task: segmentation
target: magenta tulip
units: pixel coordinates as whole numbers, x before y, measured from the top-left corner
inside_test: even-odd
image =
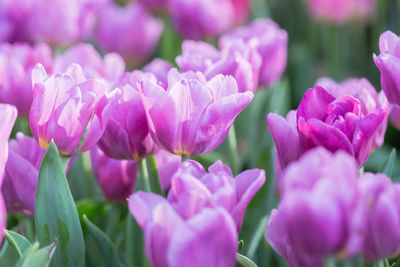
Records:
[[[152,193],[137,192],[130,197],[129,202],[129,207],[132,214],[138,223],[142,228],[144,233],[146,254],[152,266],[157,267],[183,267],[190,266],[195,267],[200,266],[231,267],[235,266],[238,237],[234,222],[228,212],[221,207],[213,208],[204,207],[190,218],[182,218],[180,215],[168,201],[160,196]]]
[[[261,56],[262,60],[259,77],[259,85],[268,87],[276,83],[282,75],[286,67],[288,44],[288,36],[286,31],[282,29],[273,21],[269,19],[258,19],[247,26],[241,27],[233,31],[222,36],[219,41],[219,47],[224,48],[233,44],[241,40],[249,47],[255,47],[258,52]]]
[[[33,215],[36,190],[38,180],[39,170],[45,151],[37,142],[34,138],[26,136],[22,133],[18,133],[15,140],[11,140],[9,143],[9,155],[5,171],[5,176],[2,191],[7,209],[8,212],[13,213],[23,213],[27,215]]]
[[[341,96],[337,98],[321,87],[317,87],[308,90],[304,95],[296,113],[295,119],[292,112],[287,121],[276,114],[270,113],[267,117],[268,125],[276,145],[281,167],[284,168],[292,161],[297,159],[303,153],[317,146],[322,146],[333,152],[340,150],[345,151],[356,159],[360,168],[364,164],[370,153],[375,136],[379,130],[387,115],[387,111],[382,108],[378,108],[366,114],[362,113],[362,106],[359,100],[350,95]],[[289,141],[291,145],[284,145]]]
[[[15,121],[17,117],[17,109],[13,106],[6,104],[0,104],[0,115],[2,119],[2,122],[0,126],[0,187],[2,186],[4,178],[4,172],[6,164],[8,157],[8,139],[10,135]],[[3,240],[4,234],[4,230],[6,226],[7,221],[6,208],[2,194],[0,194],[0,244]]]
[[[206,153],[211,151],[221,144],[227,135],[232,124],[236,116],[249,104],[253,97],[253,93],[249,92],[239,93],[236,81],[230,76],[217,75],[208,82],[202,73],[187,72],[182,74],[178,73],[176,69],[169,71],[168,82],[168,87],[166,90],[156,82],[149,80],[145,80],[140,84],[139,88],[146,113],[150,132],[153,139],[160,147],[172,153],[180,155],[188,155],[192,156]]]
[[[145,111],[137,86],[141,81],[146,80],[157,83],[157,79],[151,74],[136,70],[130,73],[126,73],[118,82],[115,89],[111,92],[109,98],[110,104],[113,108],[110,111],[110,116],[103,135],[99,142],[99,146],[107,156],[117,159],[124,159],[128,160],[132,159],[137,160],[155,153],[158,149],[150,135]]]
[[[184,37],[190,39],[204,39],[208,37],[214,37],[227,30],[237,23],[242,23],[246,18],[250,10],[249,0],[205,0],[201,1],[191,0],[170,0],[168,2],[171,15],[175,26]]]
[[[209,167],[208,172],[198,163],[194,161],[185,161],[180,167],[171,180],[171,188],[168,195],[168,200],[173,206],[176,211],[185,219],[189,218],[205,207],[223,207],[231,214],[239,232],[246,209],[250,201],[265,182],[265,171],[257,169],[244,171],[234,178],[229,167],[218,161]]]
[[[167,83],[168,85],[168,73],[173,67],[173,65],[169,62],[165,60],[158,58],[156,58],[147,64],[143,67],[143,71],[152,73],[157,79],[159,81],[166,85]]]
[[[381,85],[384,92],[389,102],[395,105],[400,105],[400,80],[397,74],[400,70],[400,38],[392,32],[387,31],[380,35],[379,45],[381,54],[377,57],[374,53],[374,60],[381,73]]]
[[[104,195],[108,199],[123,202],[133,193],[135,183],[138,169],[138,166],[136,162],[131,160],[116,160],[108,157],[96,146],[90,150],[90,156],[95,177]]]
[[[323,258],[330,255],[340,258],[348,258],[361,251],[365,227],[365,212],[358,186],[358,166],[356,161],[348,154],[340,151],[334,154],[323,148],[316,148],[304,154],[299,161],[292,164],[287,168],[282,178],[282,197],[278,210],[273,213],[267,226],[266,237],[280,255],[290,262],[296,262],[295,266],[308,266],[312,261],[319,266]]]
[[[384,141],[384,137],[386,132],[388,116],[389,112],[389,105],[385,95],[382,91],[378,94],[375,89],[370,83],[367,79],[363,78],[359,79],[355,78],[351,78],[344,81],[340,83],[337,83],[333,80],[327,77],[323,77],[318,79],[315,86],[320,86],[327,90],[331,94],[336,97],[342,97],[340,96],[350,95],[354,97],[360,101],[361,108],[361,112],[365,115],[378,109],[381,108],[386,111],[384,120],[381,124],[374,137],[372,148],[373,151],[382,146]]]
[[[63,155],[70,155],[87,151],[96,144],[101,137],[103,133],[108,120],[109,110],[108,100],[105,94],[107,89],[105,83],[99,80],[93,79],[87,80],[83,73],[82,68],[78,65],[72,64],[65,73],[57,73],[48,77],[42,65],[38,64],[32,71],[33,95],[33,101],[30,113],[30,126],[34,137],[39,143],[41,147],[46,149],[52,138],[60,151]],[[84,141],[80,144],[83,137]]]
[[[261,57],[255,48],[247,45],[240,41],[235,42],[228,45],[223,49],[219,51],[210,44],[200,41],[185,40],[182,45],[182,55],[178,56],[176,59],[177,64],[182,71],[199,71],[203,73],[208,80],[219,74],[227,75],[231,75],[236,79],[238,86],[240,92],[252,91],[254,92],[258,86],[258,79],[261,63]]]
[[[307,2],[308,8],[310,12],[316,19],[324,21],[330,23],[342,23],[347,21],[351,19],[360,20],[367,20],[374,14],[375,8],[375,0],[308,0]]]
[[[367,209],[367,215],[365,219],[367,226],[365,234],[365,238],[362,251],[364,258],[368,260],[376,260],[386,258],[392,258],[396,256],[400,253],[400,230],[398,226],[400,223],[400,184],[391,182],[389,178],[382,174],[365,173],[360,179],[360,189],[363,195],[365,205]]]
[[[154,155],[161,185],[162,189],[164,192],[168,190],[169,189],[171,184],[171,180],[173,176],[177,171],[182,162],[182,157],[168,152],[164,150],[160,150],[159,152]]]
[[[47,71],[52,71],[52,52],[49,46],[45,44],[39,44],[34,46],[30,46],[27,44],[11,44],[5,43],[0,45],[0,102],[15,105],[17,108],[20,116],[28,116],[32,101],[32,94],[31,71],[37,63],[43,64]]]
[[[129,4],[125,7],[121,7],[113,3],[104,6],[99,14],[99,19],[97,29],[95,35],[100,47],[106,52],[117,52],[126,60],[129,66],[135,66],[141,64],[151,56],[160,38],[163,31],[163,26],[162,22],[154,18],[139,4],[135,2]]]
[[[111,82],[115,82],[125,71],[125,64],[121,56],[115,53],[110,53],[105,55],[103,60],[100,55],[94,48],[92,45],[84,43],[80,43],[73,46],[61,55],[57,55],[54,60],[54,66],[53,71],[54,73],[61,72],[65,72],[71,64],[75,63],[80,65],[82,68],[86,77],[89,78],[103,78]]]

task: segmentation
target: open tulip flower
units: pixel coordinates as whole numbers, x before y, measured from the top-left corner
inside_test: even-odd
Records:
[[[3,186],[2,190],[8,213],[23,213],[27,215],[33,215],[36,189],[38,180],[39,170],[45,151],[37,142],[34,138],[27,136],[20,132],[16,135],[16,139],[9,142],[9,154],[6,166]]]
[[[8,140],[15,121],[17,117],[17,110],[14,106],[6,104],[0,104],[0,115],[2,122],[0,125],[0,187],[2,186],[4,178],[4,172],[6,164],[8,157]],[[4,230],[6,227],[7,219],[6,208],[2,194],[0,194],[0,243],[2,243],[4,235]]]
[[[100,80],[94,79],[87,80],[83,73],[82,68],[76,64],[72,64],[65,73],[58,73],[48,76],[42,65],[38,64],[32,71],[33,95],[33,101],[30,112],[30,124],[33,135],[42,148],[47,148],[52,138],[60,151],[63,155],[70,155],[87,151],[96,144],[103,134],[108,118],[108,100],[105,94],[107,89],[105,83]],[[82,137],[84,140],[81,145]]]
[[[252,91],[256,91],[258,84],[258,79],[261,63],[261,57],[255,48],[247,45],[241,40],[229,44],[223,49],[219,51],[210,44],[200,41],[185,40],[182,45],[182,54],[176,58],[176,62],[182,71],[199,71],[203,72],[206,78],[210,79],[218,74],[231,75],[236,79],[238,86],[240,92]]]
[[[379,69],[381,73],[381,85],[384,92],[389,102],[396,105],[400,105],[400,80],[398,76],[400,69],[400,37],[389,31],[385,31],[380,37],[379,41],[380,55],[378,56],[374,55],[374,60],[376,65]]]
[[[190,156],[203,154],[211,151],[221,144],[226,137],[235,118],[251,101],[253,97],[253,92],[239,93],[235,79],[230,76],[218,75],[207,81],[202,73],[187,72],[182,74],[173,68],[168,75],[168,86],[166,90],[156,82],[148,79],[142,81],[139,87],[145,110],[151,135],[156,144],[174,154]]]
[[[305,94],[296,112],[289,112],[287,120],[276,114],[272,113],[268,114],[267,119],[268,125],[275,142],[281,167],[284,168],[292,161],[296,160],[305,152],[317,146],[322,146],[333,152],[340,150],[345,151],[357,160],[359,167],[363,166],[369,156],[375,136],[387,116],[387,110],[382,108],[378,108],[366,114],[362,113],[362,106],[359,100],[350,95],[344,95],[337,98],[321,87],[316,87],[308,90]]]
[[[257,50],[261,57],[261,63],[258,84],[264,86],[268,87],[276,83],[282,75],[286,67],[288,48],[288,35],[286,31],[282,29],[273,21],[269,19],[257,19],[247,26],[243,26],[223,35],[219,40],[219,47],[222,48],[228,47],[237,42],[242,41],[250,47],[253,47]]]
[[[154,75],[136,70],[132,72],[124,74],[118,81],[110,95],[109,100],[112,107],[110,111],[110,117],[103,135],[99,142],[99,147],[104,151],[107,156],[117,159],[133,160],[138,160],[144,157],[154,154],[158,149],[150,135],[145,110],[139,92],[137,88],[140,81],[147,79],[157,83],[157,80]]]
[[[293,266],[309,266],[313,263],[317,266],[323,266],[323,258],[329,256],[335,256],[341,258],[348,258],[360,251],[362,246],[365,223],[364,207],[358,187],[358,167],[356,161],[348,154],[340,151],[333,154],[323,148],[316,148],[305,153],[298,162],[291,164],[286,170],[282,178],[282,198],[278,209],[272,212],[265,235],[273,248]]]

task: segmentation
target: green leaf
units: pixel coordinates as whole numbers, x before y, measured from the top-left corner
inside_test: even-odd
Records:
[[[119,260],[116,251],[112,242],[106,234],[101,231],[98,227],[88,220],[88,219],[84,214],[83,216],[83,220],[87,228],[90,235],[92,236],[96,243],[101,253],[100,252],[103,262],[104,262],[106,266],[115,267],[121,267],[123,266]]]
[[[244,256],[239,253],[237,253],[237,259],[236,266],[239,267],[257,267],[257,266],[253,261],[248,258]]]
[[[28,248],[27,249],[23,255],[23,256],[18,262],[15,267],[41,267],[45,266],[45,267],[49,266],[49,265],[57,246],[57,241],[48,246],[38,249],[39,248],[39,244],[40,243],[36,242]]]
[[[9,243],[16,251],[20,258],[22,256],[26,249],[30,247],[32,245],[31,244],[26,238],[19,234],[15,232],[8,230],[4,230],[4,235],[7,240]]]
[[[85,249],[82,231],[77,210],[68,185],[64,172],[59,153],[55,144],[51,141],[42,161],[39,173],[35,204],[35,226],[38,239],[41,245],[49,245],[57,239],[58,245],[50,266],[71,266],[75,267],[84,266],[85,254]]]
[[[391,152],[385,161],[380,170],[381,173],[383,173],[389,177],[391,177],[393,174],[396,158],[396,150],[394,147]]]

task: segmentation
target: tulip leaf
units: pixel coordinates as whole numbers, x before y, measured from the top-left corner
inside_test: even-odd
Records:
[[[396,157],[396,149],[393,148],[391,152],[383,164],[379,172],[384,173],[386,176],[391,177],[393,174],[394,169],[395,165]]]
[[[236,261],[237,259],[236,266],[239,267],[257,267],[257,266],[253,261],[239,253],[237,253],[237,256]]]
[[[22,256],[26,249],[30,247],[32,245],[31,244],[26,238],[19,234],[15,232],[8,230],[4,230],[4,235],[7,240],[11,246],[15,249],[19,257],[23,257]]]
[[[47,246],[40,249],[39,248],[39,244],[40,243],[36,242],[28,248],[26,250],[24,253],[22,258],[17,262],[16,267],[38,267],[49,266],[51,260],[55,250],[56,250],[57,245],[57,241]]]
[[[38,239],[41,245],[49,245],[58,239],[58,245],[50,266],[84,266],[85,254],[85,249],[82,231],[76,207],[68,185],[60,157],[59,153],[56,146],[52,140],[45,154],[40,168],[35,203],[35,226]]]
[[[94,224],[90,222],[86,215],[83,215],[83,220],[87,228],[89,233],[92,237],[99,248],[102,259],[106,266],[115,267],[121,267],[123,266],[119,260],[114,246],[112,242],[108,236]]]

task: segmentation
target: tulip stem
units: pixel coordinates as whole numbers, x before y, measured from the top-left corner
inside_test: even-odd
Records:
[[[237,174],[239,170],[239,166],[240,162],[238,150],[237,146],[237,142],[234,125],[233,124],[229,132],[228,137],[229,153],[230,153],[232,169],[234,175],[236,175]]]
[[[144,158],[139,160],[140,175],[141,183],[142,188],[139,189],[143,189],[146,192],[152,192],[149,178],[147,166],[146,159]]]
[[[155,159],[153,155],[152,154],[149,158],[152,174],[150,177],[150,181],[155,193],[160,194],[158,195],[164,196],[164,193],[161,186],[160,179],[158,172],[156,163]]]

